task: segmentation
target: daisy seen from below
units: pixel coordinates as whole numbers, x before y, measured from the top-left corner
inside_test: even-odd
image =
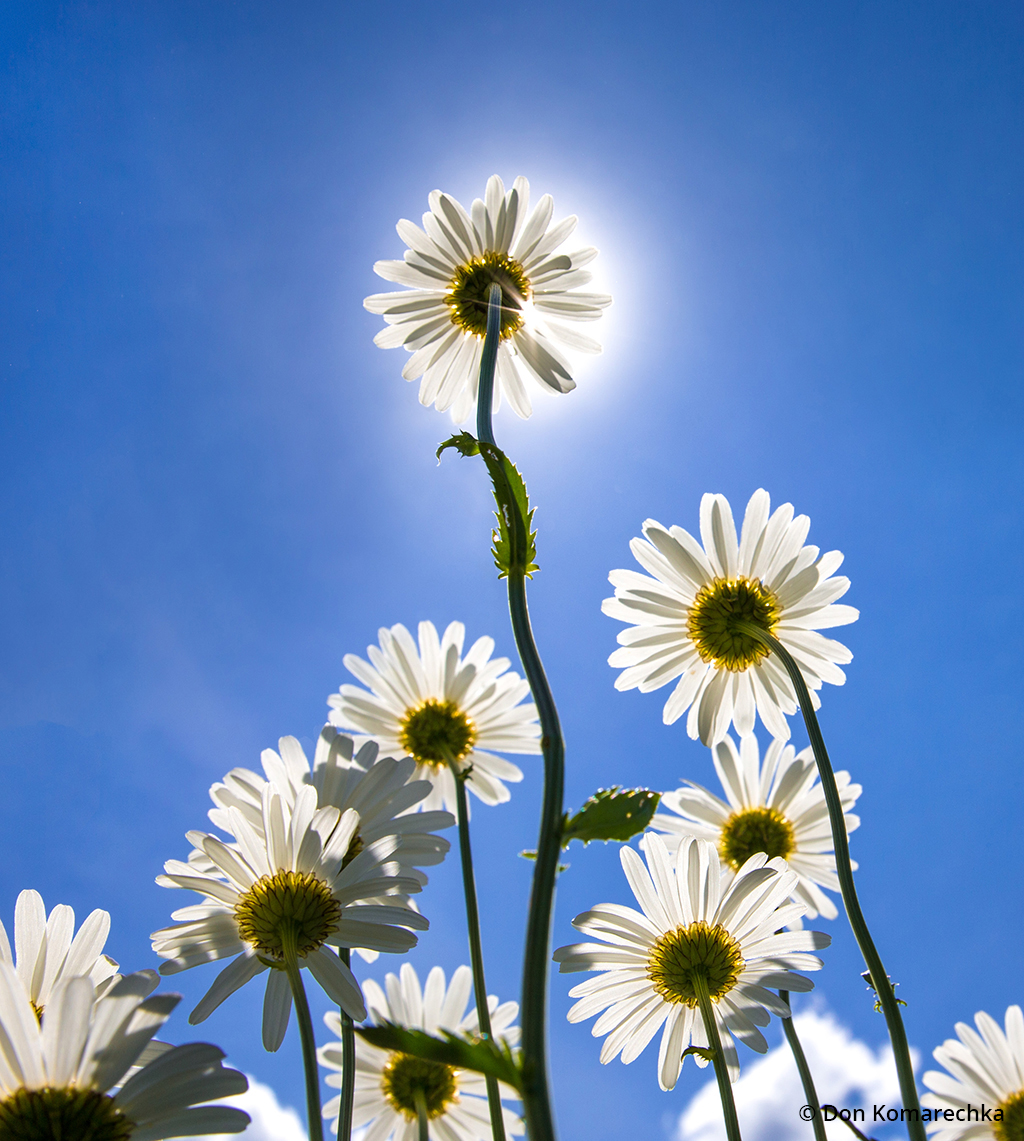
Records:
[[[688,711],[687,734],[711,746],[723,738],[732,723],[741,737],[753,733],[756,713],[773,737],[788,739],[791,733],[785,716],[797,711],[797,698],[787,671],[765,645],[737,625],[745,622],[775,636],[797,661],[816,709],[822,683],[843,684],[846,678],[839,665],[853,660],[848,648],[817,631],[856,621],[858,610],[835,602],[850,588],[848,578],[834,574],[844,559],[838,550],[819,555],[819,548],[804,544],[811,522],[786,503],[771,513],[769,494],[760,488],[748,502],[739,540],[729,503],[723,495],[705,494],[700,505],[700,542],[683,529],[648,520],[630,548],[647,574],[618,569],[608,575],[616,594],[601,606],[605,614],[632,625],[618,634],[619,649],[609,657],[609,665],[623,668],[615,687],[650,692],[679,678],[662,714],[665,724],[672,724]]]
[[[491,805],[507,801],[511,795],[503,782],[522,781],[522,771],[494,751],[533,754],[541,753],[536,707],[528,700],[529,684],[508,668],[508,658],[491,659],[495,641],[487,636],[477,639],[463,658],[465,628],[461,622],[451,622],[440,639],[432,622],[419,623],[419,647],[402,624],[379,630],[379,646],[368,646],[369,663],[350,653],[343,658],[346,668],[370,690],[347,684],[329,698],[331,723],[374,740],[384,754],[411,755],[416,762],[415,779],[430,779],[435,789],[421,804],[426,811],[456,808],[455,783],[449,765],[452,761],[465,776],[465,784],[483,802]]]
[[[466,420],[475,406],[490,287],[497,283],[503,292],[495,384],[495,410],[503,393],[516,414],[524,418],[532,413],[524,376],[530,376],[549,392],[566,393],[576,387],[563,348],[589,353],[601,352],[600,344],[574,327],[579,323],[596,321],[612,299],[606,295],[578,290],[592,279],[584,268],[598,253],[592,246],[567,253],[557,252],[573,231],[578,220],[573,215],[552,226],[553,200],[546,194],[529,213],[529,183],[520,176],[507,193],[497,174],[488,180],[484,198],[475,200],[468,212],[455,198],[436,190],[429,195],[430,210],[423,215],[423,230],[404,218],[397,225],[398,234],[408,246],[403,260],[378,261],[373,268],[379,276],[408,288],[400,291],[373,295],[363,301],[369,311],[383,316],[388,326],[374,338],[379,348],[403,347],[412,354],[401,373],[406,380],[421,378],[419,402],[450,412],[457,423]]]
[[[368,740],[354,757],[352,740],[327,724],[317,740],[312,769],[300,742],[294,737],[281,737],[278,751],[264,749],[261,760],[266,779],[246,768],[236,768],[209,790],[216,807],[208,812],[213,825],[230,832],[230,808],[238,809],[258,835],[263,835],[262,792],[269,782],[280,792],[288,809],[293,810],[297,797],[306,786],[316,789],[318,808],[333,807],[343,813],[351,808],[359,813],[359,826],[349,845],[352,856],[383,837],[395,836],[399,842],[389,861],[400,866],[400,875],[427,885],[427,876],[418,869],[443,862],[451,843],[433,832],[455,825],[454,816],[444,811],[416,812],[416,808],[434,789],[429,780],[412,780],[417,764],[412,758],[378,758],[377,743]],[[394,896],[374,898],[367,903],[399,902],[412,907],[406,896],[399,901]],[[375,961],[378,951],[356,947],[366,961]]]
[[[413,930],[427,929],[427,920],[398,901],[394,905],[368,904],[363,901],[385,895],[420,891],[419,880],[397,875],[400,866],[390,861],[400,841],[392,835],[366,845],[355,855],[351,844],[359,829],[359,815],[354,809],[317,808],[317,790],[309,785],[299,791],[291,808],[275,785],[266,784],[262,794],[262,829],[252,827],[238,808],[225,809],[224,825],[235,844],[201,832],[189,832],[188,838],[204,859],[191,863],[169,860],[157,884],[197,891],[204,899],[171,914],[178,922],[151,935],[155,952],[166,960],[160,973],[173,974],[204,963],[232,957],[188,1019],[193,1025],[202,1021],[227,997],[257,975],[269,969],[263,1016],[263,1042],[267,1050],[277,1050],[287,1029],[292,1003],[290,972],[307,967],[330,998],[356,1020],[366,1017],[358,982],[331,946],[355,946],[402,953],[417,943]]]
[[[728,735],[712,749],[713,760],[727,800],[688,780],[684,788],[663,794],[660,804],[671,811],[656,813],[649,826],[660,833],[672,852],[683,837],[695,836],[715,844],[725,876],[736,873],[754,852],[765,852],[769,858],[782,857],[798,877],[793,896],[805,905],[805,918],[837,918],[837,906],[823,890],[839,891],[829,817],[811,748],[796,753],[794,747],[777,738],[769,745],[762,767],[755,735],[741,738],[739,749]],[[851,812],[862,790],[860,785],[851,783],[848,771],[835,774],[848,834],[860,826],[860,818]]]
[[[370,1126],[363,1141],[416,1141],[418,1136],[417,1091],[426,1104],[430,1136],[437,1141],[489,1141],[492,1135],[484,1075],[393,1051],[382,1050],[357,1037],[353,1127]],[[473,983],[469,966],[459,966],[446,988],[444,971],[439,967],[432,968],[422,989],[415,969],[405,962],[399,976],[388,974],[383,991],[372,979],[364,983],[367,1004],[373,1023],[389,1022],[435,1035],[444,1030],[465,1036],[479,1033],[475,1007],[467,1011]],[[518,1042],[519,1028],[512,1025],[519,1011],[517,1002],[500,1003],[492,994],[488,997],[493,1039],[513,1046]],[[323,1019],[339,1039],[322,1046],[318,1052],[321,1065],[333,1071],[325,1080],[336,1089],[342,1086],[342,1057],[340,1017],[331,1010]],[[502,1106],[506,1133],[518,1135],[525,1131],[521,1118]],[[340,1094],[327,1103],[323,1111],[336,1133],[340,1107]],[[501,1084],[502,1097],[514,1099],[518,1094]]]
[[[956,1025],[957,1039],[947,1039],[932,1055],[949,1072],[927,1071],[922,1082],[932,1092],[922,1095],[921,1104],[934,1118],[927,1128],[937,1141],[965,1141],[969,1139],[991,1138],[995,1141],[1022,1141],[1024,1137],[1024,1018],[1020,1005],[1011,1005],[1006,1011],[1005,1030],[986,1012],[978,1012],[975,1017],[976,1030],[963,1022]],[[978,1120],[981,1106],[990,1111],[988,1120]],[[971,1120],[966,1107],[973,1107],[975,1118]],[[947,1121],[944,1111],[953,1111]]]
[[[623,1064],[634,1061],[663,1027],[658,1066],[661,1089],[674,1089],[689,1045],[707,1050],[709,1042],[699,1009],[699,987],[707,987],[731,1080],[739,1074],[734,1037],[761,1054],[769,1047],[759,1028],[768,1024],[771,1012],[788,1018],[790,1006],[772,991],[809,992],[814,983],[793,971],[821,969],[821,960],[811,953],[830,944],[828,934],[803,930],[779,931],[803,914],[804,904],[790,900],[798,879],[782,860],[755,853],[733,877],[723,877],[715,847],[702,839],[683,838],[673,858],[660,835],[648,832],[643,839],[647,867],[633,849],[624,845],[619,855],[628,881],[641,910],[612,903],[598,905],[573,920],[575,928],[599,941],[562,947],[553,954],[562,972],[599,971],[603,973],[576,986],[568,993],[579,1000],[568,1012],[568,1021],[579,1022],[603,1011],[592,1029],[593,1036],[607,1035],[599,1059],[605,1064],[621,1053]],[[704,1057],[695,1055],[698,1066],[708,1065]]]
[[[102,952],[111,926],[109,913],[99,909],[92,911],[76,934],[74,910],[68,905],[55,905],[48,917],[41,894],[33,890],[24,890],[19,895],[15,906],[14,955],[4,926],[0,922],[0,960],[15,967],[16,973],[34,1010],[41,1016],[56,986],[65,978],[87,976],[100,994],[116,982],[118,964]]]
[[[201,1042],[166,1048],[128,1076],[144,1059],[152,1038],[180,1000],[179,994],[152,995],[159,977],[151,970],[120,978],[98,1000],[90,978],[63,976],[54,986],[40,1022],[13,967],[0,961],[0,1030],[5,1044],[0,1060],[0,1136],[38,1141],[60,1138],[66,1141],[159,1141],[164,1138],[242,1132],[250,1121],[248,1114],[229,1106],[202,1104],[246,1091],[246,1076],[222,1065],[223,1051]]]

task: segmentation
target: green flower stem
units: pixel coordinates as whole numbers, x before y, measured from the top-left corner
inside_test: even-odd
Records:
[[[511,621],[519,655],[538,710],[545,775],[540,831],[529,909],[524,958],[521,1012],[522,1038],[523,1107],[530,1141],[556,1141],[547,1070],[546,1020],[553,898],[561,847],[564,777],[564,746],[557,710],[532,633],[527,605],[524,573],[520,571],[508,574],[508,594]],[[478,388],[477,419],[477,439],[494,444],[491,422],[494,365],[500,340],[501,288],[492,284],[489,294],[487,327]]]
[[[926,1141],[926,1132],[921,1117],[919,1100],[904,1025],[892,987],[861,910],[854,883],[843,809],[834,774],[808,690],[797,663],[778,639],[760,627],[748,622],[736,622],[736,629],[755,638],[770,649],[784,665],[795,688],[815,758],[829,814],[841,892],[850,925],[861,951],[886,1020],[897,1069],[903,1105],[907,1112],[907,1128],[912,1141]]]
[[[417,1110],[418,1126],[418,1141],[429,1141],[429,1122],[424,1091],[417,1087],[414,1091],[414,1098]]]
[[[786,1037],[794,1057],[804,1091],[805,1103],[813,1108],[815,1112],[812,1123],[815,1141],[827,1141],[825,1126],[811,1072],[794,1025],[792,1017],[781,1019]],[[789,1003],[789,992],[779,991],[780,998]]]
[[[489,289],[486,333],[481,360],[477,399],[477,439],[495,445],[491,424],[494,377],[498,349],[500,342],[502,295],[501,286],[495,283]]]
[[[729,1141],[741,1141],[740,1129],[733,1096],[732,1086],[710,995],[707,979],[700,971],[693,971],[690,976],[697,998],[709,1046],[713,1053],[713,1063],[722,1103],[727,1137]]]
[[[323,1141],[322,1119],[319,1074],[314,1033],[309,1007],[298,963],[294,930],[285,929],[281,931],[284,969],[289,983],[296,1012],[302,1046],[307,1102],[307,1124],[310,1141]]]
[[[557,710],[533,636],[528,612],[524,577],[522,573],[508,575],[509,608],[517,649],[539,713],[545,777],[540,829],[529,910],[524,957],[521,1015],[522,1028],[523,1104],[530,1141],[554,1141],[555,1131],[548,1086],[546,1024],[552,916],[556,878],[560,858],[563,817],[564,747]]]
[[[462,772],[452,756],[448,754],[446,759],[455,782],[460,851],[475,999],[481,1037],[487,1040],[493,1039],[487,998],[477,898],[470,839],[468,806],[465,782],[468,771]],[[497,1079],[491,1075],[485,1075],[493,1141],[505,1141],[505,1134],[501,1098]]]
[[[350,1141],[354,1100],[355,1072],[355,1036],[352,1018],[339,1006],[342,1031],[341,1036],[343,1069],[340,1108],[338,1123],[338,1141]],[[350,966],[350,949],[341,947],[338,954],[345,966]]]

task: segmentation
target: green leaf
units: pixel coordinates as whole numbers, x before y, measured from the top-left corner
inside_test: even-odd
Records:
[[[657,808],[661,794],[642,788],[627,790],[614,786],[609,789],[600,789],[573,815],[566,814],[562,835],[562,845],[566,848],[571,840],[579,840],[586,844],[595,840],[607,841],[612,840],[627,841],[647,827]]]
[[[466,431],[451,437],[440,445],[436,453],[439,460],[446,449],[455,448],[463,456],[480,455],[487,466],[497,507],[496,516],[499,525],[492,533],[494,561],[501,578],[513,573],[530,577],[538,568],[536,561],[536,532],[531,530],[535,508],[530,508],[526,487],[520,472],[497,446],[478,440]]]
[[[507,1044],[464,1037],[442,1030],[443,1037],[436,1037],[421,1030],[411,1029],[387,1022],[376,1026],[355,1027],[355,1032],[372,1045],[388,1051],[396,1051],[432,1061],[493,1076],[521,1093],[523,1088],[522,1078],[518,1063]]]
[[[684,1058],[691,1054],[699,1057],[708,1062],[714,1061],[715,1053],[713,1048],[700,1047],[692,1045],[683,1051],[681,1057]]]

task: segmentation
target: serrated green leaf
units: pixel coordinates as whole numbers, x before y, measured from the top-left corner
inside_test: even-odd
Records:
[[[444,1037],[436,1037],[423,1031],[385,1022],[377,1026],[355,1027],[355,1032],[372,1045],[384,1050],[395,1051],[462,1069],[466,1069],[492,1076],[522,1093],[522,1076],[517,1062],[507,1044],[468,1038],[446,1031],[441,1032]]]
[[[692,1045],[683,1051],[681,1057],[684,1058],[689,1055],[695,1055],[709,1062],[713,1061],[715,1056],[714,1048],[700,1047]]]
[[[515,466],[496,445],[480,441],[466,431],[453,436],[441,444],[437,450],[438,460],[447,448],[454,448],[464,456],[480,455],[487,466],[497,507],[496,516],[499,525],[492,533],[494,562],[502,578],[514,573],[530,577],[539,568],[536,563],[536,532],[531,530],[535,508],[530,508],[526,487],[521,475]]]
[[[627,841],[647,827],[657,808],[661,794],[642,788],[627,790],[614,786],[609,789],[601,789],[585,802],[580,811],[572,815],[566,814],[562,835],[562,845],[566,848],[571,840],[579,840],[586,844],[594,840],[609,841]]]

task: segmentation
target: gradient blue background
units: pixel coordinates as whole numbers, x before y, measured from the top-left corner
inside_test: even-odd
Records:
[[[648,515],[695,530],[700,493],[724,491],[738,511],[758,485],[812,517],[811,542],[844,550],[861,621],[842,633],[855,654],[847,686],[824,693],[823,726],[835,760],[865,786],[854,848],[864,906],[904,1000],[910,1040],[926,1054],[972,1012],[1022,1000],[1021,704],[1022,14],[1017,3],[710,3],[336,4],[278,3],[5,4],[0,10],[3,233],[0,614],[2,637],[0,913],[9,926],[19,889],[114,915],[109,951],[130,969],[153,964],[147,937],[184,899],[152,884],[165,858],[185,856],[184,830],[204,826],[208,784],[288,733],[314,740],[348,651],[362,653],[381,625],[460,619],[513,655],[503,595],[488,556],[489,494],[480,464],[432,454],[451,426],[399,378],[404,353],[377,351],[362,297],[381,288],[373,260],[402,255],[394,221],[419,217],[434,186],[471,201],[491,173],[525,174],[602,249],[598,279],[617,299],[600,330],[605,356],[580,366],[578,391],[558,402],[538,395],[532,421],[498,416],[496,434],[524,469],[538,512],[540,566],[530,601],[568,739],[568,805],[611,782],[673,788],[681,776],[714,783],[709,752],[660,720],[666,695],[616,694],[606,661],[619,626],[599,613],[611,567],[632,565],[627,544]],[[689,1067],[673,1096],[657,1090],[654,1048],[630,1067],[600,1067],[589,1027],[565,1024],[567,980],[552,986],[552,1062],[563,1137],[663,1136],[704,1076]],[[517,996],[523,922],[540,793],[539,762],[527,757],[510,805],[475,814],[489,984],[502,998]],[[295,1025],[278,1057],[261,1051],[258,985],[231,999],[200,1031],[294,1104],[302,1105]],[[558,892],[555,944],[572,941],[571,916],[598,900],[630,901],[614,849],[573,850]],[[870,1044],[885,1038],[842,919],[818,985],[832,1009]],[[422,905],[435,924],[413,957],[420,970],[466,960],[457,864],[435,873]],[[213,967],[175,980],[193,1003],[213,978]],[[194,1038],[181,1010],[168,1037]]]

